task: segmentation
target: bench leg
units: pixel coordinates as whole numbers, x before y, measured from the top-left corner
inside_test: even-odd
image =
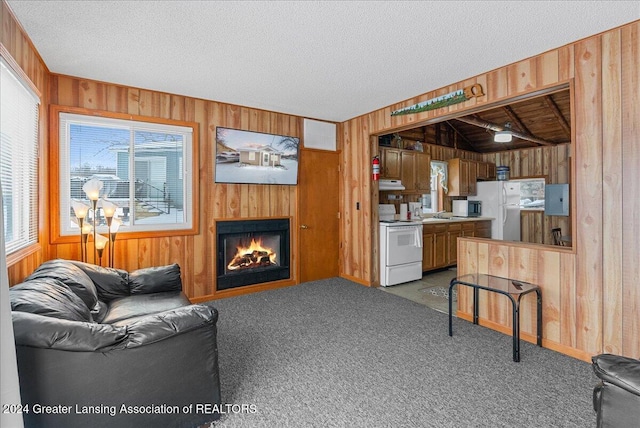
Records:
[[[512,325],[513,329],[512,333],[513,339],[513,362],[520,362],[520,337],[519,314],[519,302],[517,302],[510,296],[508,296],[511,301],[512,305]]]
[[[449,336],[452,336],[452,289],[456,284],[456,283],[455,279],[453,279],[450,284],[448,292],[448,298],[449,318]]]
[[[541,347],[542,347],[542,298],[540,290],[536,290],[537,304],[537,345]]]

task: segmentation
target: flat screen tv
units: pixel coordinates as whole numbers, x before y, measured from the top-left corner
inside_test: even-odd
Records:
[[[298,176],[299,138],[295,137],[246,131],[221,127],[216,127],[215,174],[215,183],[222,183],[296,185]]]

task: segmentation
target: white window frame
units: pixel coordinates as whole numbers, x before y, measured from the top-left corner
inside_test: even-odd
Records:
[[[0,174],[3,178],[3,195],[12,199],[10,216],[3,202],[4,219],[5,249],[7,257],[38,244],[38,176],[39,154],[39,123],[41,99],[33,85],[20,70],[11,57],[2,52],[0,56],[0,65],[2,76],[0,80],[1,91],[0,120],[1,169]],[[7,235],[9,226],[14,233],[13,239],[9,240]]]
[[[51,119],[56,121],[57,137],[58,164],[54,166],[57,170],[58,192],[57,223],[53,235],[53,242],[65,242],[67,237],[77,237],[79,230],[71,227],[68,214],[71,206],[70,171],[70,152],[69,131],[71,124],[106,126],[131,130],[129,172],[132,178],[135,162],[135,155],[133,135],[138,131],[179,134],[184,137],[183,152],[180,173],[183,179],[183,223],[123,224],[118,231],[118,239],[126,239],[128,233],[137,238],[147,234],[154,236],[162,235],[191,234],[197,233],[197,212],[198,208],[197,197],[197,178],[193,175],[197,165],[197,124],[193,123],[158,119],[141,117],[108,112],[90,111],[60,106],[52,106],[52,112],[56,117]],[[107,233],[107,226],[98,227],[98,232]],[[129,197],[134,197],[133,191]]]

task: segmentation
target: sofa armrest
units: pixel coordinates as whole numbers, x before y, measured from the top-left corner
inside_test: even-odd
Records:
[[[129,273],[128,281],[131,295],[140,294],[145,294],[176,291],[182,291],[181,272],[179,264],[171,264],[171,265],[152,267],[139,269]]]
[[[600,354],[592,358],[593,365],[592,366],[597,377],[603,380],[619,387],[635,395],[640,396],[640,360],[611,354]]]
[[[24,414],[25,426],[78,428],[91,427],[112,427],[127,428],[150,427],[194,427],[204,425],[219,417],[219,413],[211,414],[190,410],[193,403],[221,404],[218,368],[216,329],[217,311],[203,306],[187,307],[132,320],[130,326],[122,325],[127,332],[126,338],[116,346],[105,348],[92,352],[73,352],[57,349],[46,349],[28,346],[16,346],[22,404],[52,406],[67,406],[71,408],[115,408],[114,415],[108,412],[34,413]],[[123,405],[144,408],[164,405],[181,409],[177,412],[119,412]],[[167,330],[162,334],[155,335],[148,331],[156,329]]]
[[[99,324],[87,322],[73,321],[50,317],[26,312],[12,311],[13,325],[16,344],[30,347],[71,351],[94,351],[119,345],[127,336],[127,328],[116,326],[108,324]]]
[[[198,329],[208,324],[215,325],[218,317],[218,313],[216,309],[205,305],[191,305],[171,310],[138,318],[126,325],[127,333],[127,339],[121,343],[121,346],[128,349],[146,345],[165,340],[174,336]]]

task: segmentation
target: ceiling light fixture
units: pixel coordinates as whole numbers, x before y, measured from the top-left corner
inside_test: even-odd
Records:
[[[510,121],[504,124],[504,130],[495,132],[494,137],[494,142],[501,143],[508,143],[512,141],[512,134]]]

